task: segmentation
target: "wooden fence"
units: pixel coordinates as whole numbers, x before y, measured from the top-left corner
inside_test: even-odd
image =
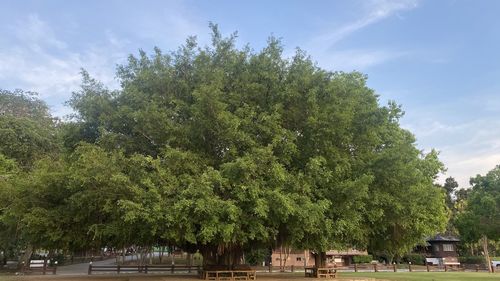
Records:
[[[354,264],[347,266],[334,266],[333,268],[340,272],[396,272],[400,271],[411,272],[448,272],[457,271],[480,272],[488,272],[486,265],[471,265],[467,264],[453,265],[425,265],[403,264]],[[292,266],[253,266],[251,267],[259,272],[304,272],[304,266]],[[497,271],[500,271],[498,268]]]
[[[30,264],[26,266],[23,265],[22,271],[25,273],[32,274],[40,273],[44,275],[46,275],[46,273],[49,273],[56,274],[57,268],[57,266],[50,266],[47,260],[45,259],[43,260],[30,260]]]
[[[176,273],[199,274],[201,270],[200,266],[171,265],[145,265],[141,266],[121,265],[94,265],[89,262],[88,273],[90,275],[94,272],[115,272],[119,274],[127,272],[128,273],[142,273],[147,274],[153,272],[171,273],[172,274]]]
[[[469,265],[465,264],[457,265],[424,265],[402,264],[355,264],[348,266],[336,266],[332,268],[340,272],[396,272],[400,271],[411,272],[448,272],[457,271],[480,272],[488,272],[486,265]],[[88,270],[89,275],[95,272],[99,272],[132,273],[142,273],[146,274],[154,272],[177,274],[199,274],[203,271],[201,266],[173,265],[145,265],[141,266],[133,265],[94,265],[90,262]],[[305,267],[289,266],[252,266],[251,269],[257,272],[305,272]]]

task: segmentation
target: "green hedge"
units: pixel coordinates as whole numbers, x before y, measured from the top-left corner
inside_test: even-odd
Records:
[[[420,254],[408,254],[403,257],[403,261],[406,263],[408,263],[410,262],[415,265],[424,265],[425,263],[425,256]]]
[[[373,259],[372,255],[363,255],[359,256],[354,256],[353,258],[353,262],[358,264],[365,263],[371,263],[371,262]]]
[[[459,259],[460,263],[471,264],[485,264],[486,262],[484,256],[460,256]]]

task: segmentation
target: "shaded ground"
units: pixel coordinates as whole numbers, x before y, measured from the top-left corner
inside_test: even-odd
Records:
[[[386,280],[409,281],[477,281],[486,281],[493,280],[500,281],[500,273],[496,273],[492,274],[483,272],[476,273],[476,272],[411,272],[396,272],[398,273],[390,272],[379,272],[377,273],[341,273],[341,277],[364,277],[381,279]]]
[[[403,272],[393,273],[382,273],[341,273],[339,278],[343,281],[352,280],[363,281],[385,281],[389,280],[402,281],[463,281],[467,280],[478,281],[500,280],[500,274],[479,273],[471,272],[417,272],[407,273]],[[201,280],[191,276],[152,275],[124,274],[119,275],[94,275],[68,276],[60,275],[52,276],[48,275],[44,276],[39,275],[21,276],[0,276],[0,281],[90,281],[88,280],[102,281],[196,281]],[[266,274],[262,273],[257,275],[257,280],[265,281],[278,280],[311,281],[317,279],[308,278],[304,278],[302,274],[297,273],[293,274]]]
[[[52,276],[48,275],[44,276],[39,275],[21,276],[0,276],[0,281],[91,281],[157,281],[199,281],[201,280],[193,276],[152,275],[152,274],[147,276],[136,274],[123,274],[119,275],[95,275],[87,276],[89,275],[71,276],[58,275]],[[282,280],[307,281],[312,281],[317,279],[306,278],[301,274],[295,274],[291,273],[287,274],[266,274],[257,274],[257,280],[263,281]],[[357,281],[379,281],[373,278],[359,277],[343,277],[342,281],[356,280]]]

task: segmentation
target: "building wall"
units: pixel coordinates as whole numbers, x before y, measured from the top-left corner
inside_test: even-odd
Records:
[[[458,255],[456,247],[457,246],[455,242],[431,242],[431,246],[432,256],[435,257],[441,258],[448,257],[458,257]]]
[[[280,266],[280,258],[282,261],[281,265],[289,266],[293,265],[296,267],[311,266],[315,266],[315,258],[313,254],[308,250],[302,251],[291,251],[285,263],[286,254],[284,249],[280,257],[280,249],[275,249],[272,254],[272,266]],[[326,253],[327,257],[327,261],[326,265],[331,266],[338,265],[336,266],[350,265],[352,262],[352,257],[358,255],[367,255],[367,251],[360,251],[351,249],[346,251],[341,251],[331,250]]]
[[[272,266],[279,266],[284,264],[286,266],[290,266],[292,265],[296,267],[310,266],[314,266],[315,262],[314,257],[309,251],[293,251],[289,254],[287,258],[284,250],[280,256],[280,250],[273,250],[272,257]],[[281,259],[281,264],[279,263]]]

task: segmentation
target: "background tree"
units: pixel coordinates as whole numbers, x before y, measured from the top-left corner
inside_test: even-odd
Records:
[[[493,170],[489,171],[485,176],[478,175],[474,178],[471,178],[472,191],[469,194],[466,203],[465,209],[457,215],[456,224],[462,239],[469,242],[479,241],[481,239],[483,247],[483,252],[487,262],[489,270],[491,271],[491,261],[489,257],[488,246],[488,239],[495,240],[500,239],[500,166],[496,166]]]
[[[57,124],[55,119],[51,117],[49,109],[45,103],[37,97],[37,94],[32,92],[24,92],[20,90],[12,91],[0,90],[0,153],[16,161],[22,168],[29,169],[37,159],[44,158],[47,154],[56,153],[59,147],[58,140],[58,135],[56,129]]]
[[[443,187],[446,193],[446,203],[449,209],[452,210],[454,209],[455,198],[456,198],[455,194],[458,190],[459,185],[453,177],[447,177],[443,186]]]
[[[0,238],[4,252],[13,256],[20,250],[29,245],[28,241],[24,240],[19,230],[19,223],[17,214],[16,203],[23,199],[20,189],[20,179],[25,178],[32,169],[38,159],[57,155],[60,147],[56,120],[51,117],[47,105],[37,97],[36,93],[18,90],[12,91],[0,90],[0,157],[4,168],[0,169],[4,174],[0,176],[0,223],[1,227]],[[11,168],[13,164],[16,169],[6,168],[5,164]],[[31,255],[31,251],[27,250],[27,256]],[[37,190],[30,190],[31,193]]]
[[[16,251],[18,246],[16,234],[16,223],[8,214],[10,204],[13,200],[13,178],[17,176],[19,172],[19,169],[16,162],[6,157],[2,154],[0,154],[0,229],[0,252],[2,253],[1,260],[1,265],[5,265],[7,261],[7,258],[12,257]]]

